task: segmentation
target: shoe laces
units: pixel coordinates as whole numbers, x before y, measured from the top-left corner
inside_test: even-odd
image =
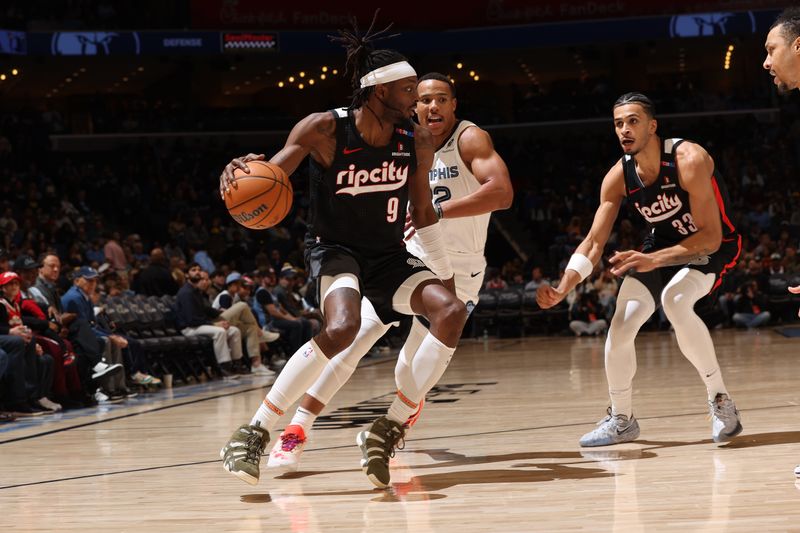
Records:
[[[709,401],[710,412],[709,413],[709,418],[716,416],[719,418],[733,415],[734,408],[733,404],[728,395],[720,393],[716,395],[714,400]]]
[[[621,414],[614,415],[611,406],[609,406],[606,412],[606,416],[598,422],[597,421],[596,426],[601,426],[611,420],[615,419],[623,423],[623,425],[627,425],[630,421],[626,415],[619,415]]]
[[[281,447],[282,451],[288,452],[292,452],[296,448],[298,444],[305,443],[306,439],[295,433],[290,433],[281,435],[281,440],[282,442]]]
[[[403,450],[405,446],[404,436],[405,432],[400,428],[394,427],[390,427],[385,443],[382,445],[385,457],[390,458],[394,457],[397,450]]]
[[[263,436],[256,431],[252,431],[247,438],[245,446],[246,454],[244,460],[255,464],[259,464],[262,448],[263,440]]]

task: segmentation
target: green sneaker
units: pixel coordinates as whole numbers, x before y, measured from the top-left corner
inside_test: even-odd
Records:
[[[369,429],[358,434],[357,441],[363,455],[361,462],[362,469],[373,484],[379,488],[385,488],[389,486],[390,477],[389,460],[395,453],[395,449],[401,449],[405,446],[402,440],[406,431],[402,425],[383,416],[373,422]]]
[[[239,427],[233,434],[229,442],[221,449],[220,454],[224,469],[251,485],[256,485],[259,479],[260,471],[259,466],[260,458],[269,440],[269,433],[258,424],[254,426],[247,424]]]

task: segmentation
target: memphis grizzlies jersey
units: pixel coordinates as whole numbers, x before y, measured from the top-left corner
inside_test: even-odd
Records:
[[[369,253],[402,249],[404,228],[408,199],[408,180],[412,178],[417,166],[413,125],[410,121],[406,124],[396,125],[389,144],[383,147],[374,147],[364,142],[356,127],[352,110],[341,108],[330,111],[336,119],[336,145],[334,157],[330,167],[325,169],[311,157],[310,188],[310,208],[308,237],[326,243],[343,245],[355,250]]]
[[[440,149],[436,151],[432,168],[429,172],[429,184],[431,188],[434,204],[449,200],[462,198],[480,189],[480,184],[461,157],[458,148],[458,141],[461,135],[467,128],[476,126],[471,122],[462,120],[457,125],[453,133]],[[450,253],[483,256],[487,235],[490,213],[480,215],[440,220],[446,250]],[[410,252],[419,257],[424,257],[418,237],[414,236],[408,243]]]
[[[676,148],[685,140],[681,139],[663,139],[660,172],[654,183],[644,186],[636,170],[636,162],[632,156],[626,154],[622,160],[627,197],[634,207],[650,226],[650,242],[647,248],[658,249],[674,245],[698,231],[692,217],[689,193],[680,186],[675,155]],[[727,216],[730,212],[727,192],[724,182],[715,168],[710,177],[721,219],[723,241],[729,241],[737,237],[736,229]]]

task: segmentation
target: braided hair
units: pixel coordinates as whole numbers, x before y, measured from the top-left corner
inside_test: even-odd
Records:
[[[636,104],[640,105],[651,119],[655,117],[655,107],[651,99],[641,93],[635,92],[630,92],[622,95],[616,100],[613,107],[615,109],[620,106],[630,104]]]
[[[407,60],[404,56],[394,50],[384,49],[375,50],[373,45],[376,41],[398,36],[399,34],[386,35],[392,26],[391,24],[379,31],[373,31],[374,26],[380,9],[377,9],[368,30],[360,37],[356,17],[351,18],[352,31],[344,29],[338,30],[337,35],[329,37],[331,41],[342,44],[347,53],[345,74],[350,73],[350,83],[354,90],[350,109],[355,109],[364,105],[376,87],[372,86],[360,88],[360,79],[368,73],[380,67]]]

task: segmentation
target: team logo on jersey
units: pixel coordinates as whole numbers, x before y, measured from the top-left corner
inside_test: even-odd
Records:
[[[414,268],[426,268],[426,266],[422,260],[415,258],[408,258],[407,260],[407,264]]]
[[[657,201],[648,206],[641,206],[638,201],[634,203],[635,207],[648,222],[653,223],[666,220],[679,212],[683,208],[681,200],[677,194],[670,196],[666,194],[659,194],[656,198]]]
[[[429,171],[429,181],[434,181],[444,179],[448,179],[455,178],[459,176],[459,170],[457,165],[452,166],[448,167],[443,166],[434,168]]]
[[[364,169],[356,170],[356,164],[350,164],[347,170],[340,171],[337,175],[336,186],[347,185],[336,190],[336,194],[349,194],[353,196],[370,193],[396,190],[404,186],[408,178],[409,165],[395,166],[395,161],[381,163],[381,167],[368,170]]]
[[[397,146],[397,150],[392,152],[392,156],[395,157],[410,157],[411,153],[407,151],[404,150],[404,144],[398,141]]]

